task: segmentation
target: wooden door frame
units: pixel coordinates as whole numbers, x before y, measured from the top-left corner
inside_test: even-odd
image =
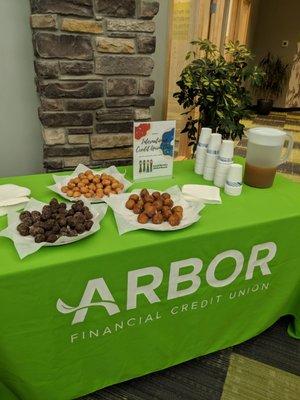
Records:
[[[248,34],[248,29],[251,11],[252,5],[252,0],[231,0],[229,22],[228,20],[229,28],[228,34],[226,39],[233,41],[238,41],[243,44],[247,44]]]
[[[173,26],[174,4],[174,0],[170,0],[170,9],[168,19],[168,34],[167,55],[166,66],[164,91],[163,108],[163,119],[165,120],[167,119],[168,103],[169,90],[169,86],[171,59],[171,53],[172,45],[171,40],[173,30]]]

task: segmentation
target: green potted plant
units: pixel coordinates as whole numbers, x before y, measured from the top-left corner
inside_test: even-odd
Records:
[[[257,100],[257,113],[261,115],[268,115],[272,109],[274,100],[277,99],[282,92],[285,84],[286,84],[288,76],[288,70],[289,64],[284,64],[280,58],[273,56],[270,52],[260,60],[259,65],[260,69],[265,73],[261,83],[258,85],[254,84],[253,86],[255,94],[259,97]]]
[[[187,133],[190,146],[193,146],[193,154],[196,148],[200,126],[207,126],[222,134],[223,138],[242,138],[244,125],[239,121],[248,116],[251,103],[250,91],[245,86],[246,82],[256,83],[258,85],[262,78],[262,73],[258,67],[249,64],[252,58],[250,51],[242,44],[230,42],[224,46],[224,56],[213,43],[208,40],[195,40],[190,43],[195,46],[195,51],[187,52],[186,61],[191,60],[184,68],[177,83],[180,90],[173,95],[184,109],[189,109],[183,113],[188,115],[187,122],[181,133]],[[199,109],[199,116],[194,119],[193,114],[193,109]]]

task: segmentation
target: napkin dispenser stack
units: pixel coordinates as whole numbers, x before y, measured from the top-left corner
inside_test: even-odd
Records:
[[[5,184],[0,186],[0,216],[6,215],[10,211],[17,211],[23,208],[29,200],[30,193],[32,192],[27,188],[12,184]]]
[[[215,186],[221,188],[225,187],[225,193],[235,196],[240,195],[242,188],[242,166],[238,164],[233,163],[234,144],[232,140],[222,140],[221,134],[215,133],[214,134],[210,128],[202,128],[196,152],[195,173],[203,175],[204,180],[213,181]]]

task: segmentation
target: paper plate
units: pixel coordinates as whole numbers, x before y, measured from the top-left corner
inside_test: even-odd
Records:
[[[174,186],[164,191],[170,194],[175,205],[179,205],[183,207],[183,218],[178,226],[172,226],[166,221],[158,225],[151,222],[144,224],[140,224],[137,220],[137,215],[125,207],[125,203],[129,198],[131,194],[140,194],[140,190],[135,190],[130,193],[124,193],[117,196],[112,196],[105,202],[113,209],[118,229],[120,235],[127,232],[140,229],[159,231],[170,231],[183,229],[198,221],[200,218],[199,212],[204,208],[205,204],[201,201],[186,202],[178,186]],[[149,189],[148,190],[150,194],[156,191],[163,193],[157,190]]]
[[[90,230],[73,237],[62,236],[54,243],[50,243],[44,242],[35,244],[34,237],[30,236],[21,236],[17,230],[17,227],[21,222],[19,218],[20,212],[8,212],[8,226],[4,230],[0,231],[0,235],[8,238],[12,240],[20,258],[22,259],[28,255],[38,251],[42,247],[47,246],[59,246],[75,242],[93,234],[100,229],[100,222],[106,214],[107,208],[107,204],[98,204],[93,205],[85,203],[89,208],[93,215],[92,221],[95,222]],[[27,204],[23,211],[35,211],[33,210],[41,211],[44,205],[46,204],[32,198]],[[68,210],[71,207],[67,207]]]
[[[92,169],[82,164],[79,164],[71,175],[65,176],[53,175],[53,180],[54,178],[55,184],[48,187],[49,189],[58,194],[62,197],[69,201],[76,202],[74,201],[81,200],[90,204],[97,203],[101,203],[106,202],[106,199],[110,196],[105,196],[101,199],[89,199],[81,195],[80,197],[76,198],[69,197],[64,193],[61,190],[62,187],[67,185],[70,179],[76,178],[80,174]],[[123,193],[133,184],[129,180],[125,179],[124,175],[119,172],[115,166],[111,166],[96,173],[99,174],[105,173],[112,176],[118,180],[118,181],[124,185]]]
[[[22,209],[23,209],[30,199],[26,197],[18,197],[20,198],[7,200],[0,202],[0,216],[3,216],[9,213],[9,212],[18,211]]]

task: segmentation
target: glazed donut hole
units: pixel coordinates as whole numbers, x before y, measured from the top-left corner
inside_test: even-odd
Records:
[[[130,210],[132,210],[135,205],[135,201],[132,199],[128,199],[125,205],[126,208]]]
[[[175,226],[179,225],[181,220],[179,215],[175,213],[173,214],[169,217],[168,221],[171,226]]]
[[[124,189],[124,185],[122,183],[112,176],[104,173],[100,174],[95,173],[91,170],[88,170],[83,173],[79,173],[77,177],[70,179],[65,186],[62,186],[61,191],[69,197],[72,198],[78,198],[81,196],[88,199],[102,199],[103,197],[122,193]]]
[[[135,194],[131,194],[129,198],[130,199],[131,199],[136,202],[138,202],[140,198],[139,199],[139,195]]]
[[[148,214],[142,213],[138,215],[137,220],[138,222],[142,224],[146,224],[149,220],[149,217],[146,215]]]
[[[43,206],[42,211],[24,211],[19,214],[20,224],[16,227],[19,234],[23,236],[32,236],[37,244],[44,242],[53,243],[57,241],[60,236],[76,236],[90,230],[94,224],[93,220],[93,215],[89,208],[80,200],[78,200],[67,209],[67,203],[59,203],[54,197],[47,205]]]
[[[142,224],[150,222],[156,225],[163,224],[161,223],[166,222],[173,226],[178,226],[183,218],[183,208],[180,206],[175,206],[170,194],[166,192],[162,194],[155,190],[151,195],[148,190],[145,188],[140,191],[140,194],[131,194],[125,204],[125,207],[133,212],[137,217],[137,221]],[[108,179],[106,175],[104,179]]]

